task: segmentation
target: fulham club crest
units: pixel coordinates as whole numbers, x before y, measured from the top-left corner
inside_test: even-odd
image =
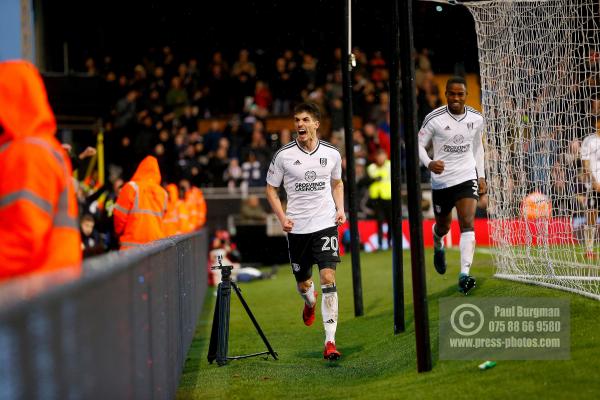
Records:
[[[327,165],[327,158],[320,158],[320,164],[323,168],[324,167]]]
[[[474,125],[474,123],[472,122],[468,122],[467,125],[468,129],[471,130],[473,129]]]

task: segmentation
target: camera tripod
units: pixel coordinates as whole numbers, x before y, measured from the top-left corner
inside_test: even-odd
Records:
[[[269,354],[277,361],[277,354],[273,349],[263,332],[243,297],[239,288],[231,279],[231,273],[233,266],[227,265],[222,265],[222,256],[218,256],[218,266],[213,266],[212,269],[220,269],[222,274],[221,281],[218,286],[217,295],[210,341],[207,359],[212,364],[215,359],[220,367],[226,364],[228,360],[240,359]],[[228,356],[229,323],[230,319],[230,308],[231,288],[233,288],[245,310],[255,327],[259,335],[269,351],[267,351],[238,356]]]

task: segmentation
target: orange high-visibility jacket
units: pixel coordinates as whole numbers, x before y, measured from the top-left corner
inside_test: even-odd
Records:
[[[169,184],[166,188],[169,196],[169,200],[166,213],[163,221],[165,230],[166,236],[171,236],[177,234],[186,233],[191,231],[194,229],[190,226],[189,215],[186,204],[179,198],[179,191],[177,185],[173,184]]]
[[[123,186],[114,207],[114,229],[120,240],[120,249],[126,249],[134,247],[165,237],[163,222],[168,200],[167,192],[160,185],[161,177],[157,159],[148,155],[139,165],[132,179]]]
[[[24,61],[0,62],[0,281],[19,275],[37,271],[46,271],[66,267],[79,271],[81,260],[81,244],[77,218],[78,212],[70,161],[67,155],[55,137],[56,124],[41,77],[33,65]]]
[[[193,229],[199,229],[205,225],[206,221],[206,202],[202,190],[194,186],[193,186],[185,193],[185,202],[189,210],[190,214],[190,223],[193,227]]]
[[[163,221],[163,225],[166,236],[170,236],[178,234],[179,222],[179,215],[177,206],[178,196],[178,190],[177,186],[173,184],[169,184],[166,188],[168,195],[168,203],[166,212]]]

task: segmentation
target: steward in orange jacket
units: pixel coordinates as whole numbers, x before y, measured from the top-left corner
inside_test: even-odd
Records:
[[[124,185],[121,190],[114,208],[114,230],[120,241],[120,249],[126,249],[139,246],[145,243],[160,239],[165,237],[163,221],[166,210],[168,197],[167,193],[160,184],[161,176],[157,160],[152,156],[148,156],[141,161],[131,180]]]
[[[165,232],[166,236],[170,236],[190,232],[194,229],[190,224],[189,217],[189,213],[186,205],[183,200],[179,199],[179,190],[176,184],[170,184],[166,186],[169,197],[169,200],[166,213],[163,221],[164,223]]]
[[[189,212],[190,225],[192,226],[192,230],[196,230],[202,228],[206,222],[207,213],[206,202],[202,190],[196,187],[191,185],[187,179],[183,179],[180,181],[180,185],[184,193],[184,200]]]
[[[196,186],[192,186],[186,194],[186,202],[191,210],[190,213],[192,215],[191,219],[192,221],[193,229],[200,229],[205,225],[206,221],[206,202],[202,190]]]
[[[44,84],[36,68],[26,61],[0,62],[0,281],[32,272],[53,270],[65,267],[72,267],[74,272],[79,273],[81,260],[81,242],[77,220],[78,212],[70,161],[61,144],[55,139],[56,122],[48,101]]]

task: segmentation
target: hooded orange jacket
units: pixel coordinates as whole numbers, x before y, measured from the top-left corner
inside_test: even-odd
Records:
[[[166,210],[168,198],[166,191],[160,186],[161,176],[157,160],[151,156],[147,156],[139,165],[131,180],[124,185],[119,194],[114,210],[114,226],[115,232],[120,239],[121,249],[126,249],[138,246],[165,237],[163,221]]]
[[[193,186],[185,193],[185,202],[188,208],[190,215],[190,223],[193,227],[192,230],[201,228],[205,225],[206,221],[206,215],[207,211],[206,206],[206,202],[202,190],[194,186]]]
[[[81,260],[81,244],[77,218],[78,214],[74,186],[69,158],[55,137],[56,124],[41,77],[33,65],[24,61],[0,62],[0,281],[35,271],[46,271],[70,266],[79,271]]]
[[[173,184],[169,184],[167,187],[167,191],[169,195],[169,201],[167,209],[164,220],[163,219],[166,237],[178,234],[190,232],[194,229],[190,224],[189,217],[189,213],[186,205],[183,200],[179,199],[179,191],[177,185]]]

